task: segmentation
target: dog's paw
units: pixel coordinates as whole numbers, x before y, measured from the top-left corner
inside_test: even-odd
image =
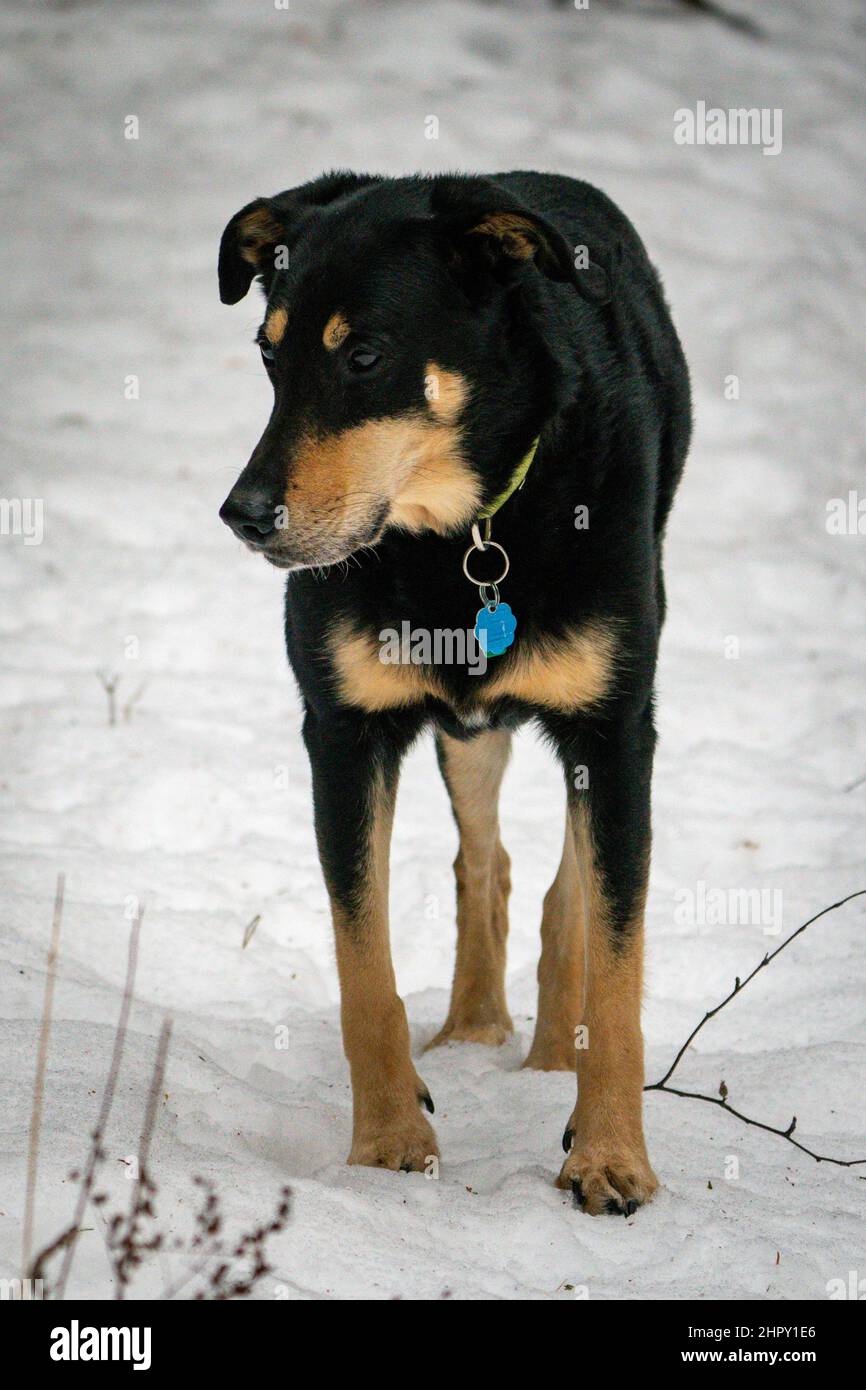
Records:
[[[384,1168],[395,1171],[422,1172],[429,1170],[433,1161],[438,1162],[439,1152],[436,1136],[429,1122],[422,1115],[418,1114],[389,1124],[362,1128],[354,1137],[348,1160],[349,1164]]]
[[[574,1133],[568,1127],[563,1137],[563,1146],[569,1152],[556,1182],[558,1186],[573,1193],[576,1206],[591,1215],[608,1214],[629,1216],[652,1197],[659,1185],[650,1165],[642,1141],[621,1143],[593,1141],[572,1144]]]

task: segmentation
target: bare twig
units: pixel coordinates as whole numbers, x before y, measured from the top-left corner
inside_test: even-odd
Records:
[[[272,1217],[229,1242],[223,1236],[223,1221],[219,1195],[212,1181],[199,1177],[194,1180],[203,1193],[192,1239],[176,1239],[172,1248],[193,1257],[191,1266],[162,1296],[171,1300],[194,1279],[202,1280],[193,1299],[220,1301],[250,1297],[259,1281],[272,1272],[265,1249],[270,1238],[284,1230],[290,1215],[290,1188],[284,1187]],[[160,1031],[138,1148],[136,1181],[127,1211],[101,1216],[99,1224],[116,1280],[115,1298],[124,1299],[136,1270],[165,1246],[164,1234],[156,1228],[157,1185],[149,1175],[150,1153],[163,1091],[172,1024],[167,1018]],[[109,1076],[84,1178],[80,1186],[98,1210],[108,1202],[108,1192],[92,1192],[95,1173],[103,1168],[106,1156],[102,1140],[122,1050],[129,1005],[121,1013]],[[72,1247],[83,1228],[73,1223],[40,1252],[33,1263],[31,1278],[42,1277],[46,1266],[53,1256]],[[134,949],[131,945],[125,1000],[131,998],[134,975]],[[45,1296],[59,1296],[53,1290]]]
[[[254,934],[261,920],[261,914],[256,914],[251,920],[245,929],[242,942],[242,949],[246,949]]]
[[[73,1222],[69,1230],[75,1234],[80,1228],[93,1187],[97,1168],[104,1156],[103,1139],[111,1110],[123,1054],[134,989],[140,932],[144,910],[142,906],[133,920],[129,936],[126,975],[120,1012],[115,1032],[112,1054],[99,1112],[84,1173],[80,1183]],[[74,1254],[75,1241],[71,1240],[65,1249],[55,1297],[59,1300],[63,1298]]]
[[[148,686],[148,680],[143,678],[123,706],[122,711],[124,722],[130,722],[131,716],[134,708]]]
[[[65,883],[65,875],[61,872],[57,877],[50,944],[47,959],[47,966],[34,1090],[28,1153],[25,1205],[22,1238],[22,1277],[27,1277],[32,1243],[39,1143],[41,1127],[45,1075],[51,1028],[56,971],[61,929]]]
[[[73,1225],[64,1230],[59,1236],[37,1254],[29,1268],[28,1275],[32,1282],[39,1280],[44,1280],[48,1261],[59,1251],[70,1246],[79,1232],[79,1228]]]
[[[858,897],[866,895],[866,889],[862,889],[848,895],[842,899],[826,907],[802,924],[793,932],[773,951],[765,955],[752,972],[742,981],[736,976],[734,987],[720,1003],[706,1013],[689,1035],[677,1053],[670,1067],[660,1081],[646,1087],[647,1090],[660,1089],[671,1076],[694,1039],[708,1021],[721,1011],[738,993],[742,991],[759,972],[766,967],[798,936],[817,920]]]
[[[810,1149],[792,1137],[797,1122],[795,1115],[786,1129],[779,1128],[747,1116],[728,1104],[727,1099],[702,1093],[681,1090],[670,1086],[657,1084],[644,1088],[648,1090],[660,1090],[672,1095],[700,1100],[717,1105],[744,1123],[786,1139],[794,1146],[820,1163],[824,1162],[843,1167],[852,1167],[866,1164],[866,1158],[846,1160],[818,1153]]]
[[[845,1160],[817,1153],[792,1138],[796,1125],[795,1116],[785,1130],[745,1116],[727,1103],[727,1086],[722,1082],[717,1096],[681,1090],[667,1084],[694,1039],[708,1021],[716,1015],[789,945],[797,937],[817,920],[853,900],[866,894],[866,888],[854,892],[818,912],[792,932],[774,951],[767,953],[745,979],[736,978],[733,989],[712,1009],[707,1011],[681,1046],[669,1068],[661,1079],[645,1086],[644,1091],[662,1091],[675,1095],[699,1100],[719,1106],[748,1125],[756,1127],[784,1138],[793,1145],[819,1162],[825,1162],[845,1167],[859,1166],[866,1163],[866,1158]]]
[[[151,1143],[155,1126],[157,1110],[162,1091],[172,1028],[172,1019],[166,1018],[163,1022],[160,1032],[146,1111],[141,1133],[138,1152],[138,1176],[140,1181],[142,1173],[147,1171]]]
[[[125,1219],[117,1217],[109,1229],[109,1246],[114,1255],[114,1267],[118,1282],[116,1298],[122,1300],[133,1271],[141,1264],[144,1253],[158,1249],[162,1238],[157,1234],[149,1242],[143,1239],[141,1228],[143,1220],[154,1216],[152,1198],[156,1189],[149,1176],[148,1166],[150,1150],[163,1083],[172,1028],[172,1021],[166,1017],[160,1030],[147,1104],[138,1147],[137,1171],[128,1213]]]
[[[108,704],[108,726],[116,726],[116,691],[122,677],[117,673],[109,674],[102,670],[98,670],[96,676],[106,693]]]

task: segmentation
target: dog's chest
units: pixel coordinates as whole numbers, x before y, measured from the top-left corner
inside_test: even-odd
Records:
[[[505,654],[478,663],[478,655],[460,665],[460,650],[436,651],[422,642],[400,641],[342,619],[329,630],[327,645],[338,694],[343,703],[372,713],[415,706],[433,700],[449,706],[460,723],[469,729],[487,727],[494,704],[511,699],[533,707],[568,712],[582,709],[601,701],[611,688],[616,664],[617,640],[612,625],[592,621],[557,634],[518,639]]]

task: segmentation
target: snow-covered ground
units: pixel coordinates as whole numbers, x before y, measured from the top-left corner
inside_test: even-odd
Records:
[[[819,1166],[787,1144],[696,1102],[651,1094],[646,1109],[650,1150],[664,1190],[630,1222],[583,1217],[553,1185],[575,1082],[519,1069],[532,1031],[540,904],[561,846],[560,777],[530,733],[521,737],[504,792],[504,837],[515,864],[508,996],[518,1033],[501,1051],[456,1045],[423,1058],[444,1159],[439,1180],[345,1167],[351,1113],[327,907],[313,842],[308,771],[281,640],[282,578],[234,544],[216,512],[266,418],[269,388],[250,342],[259,305],[219,306],[215,256],[222,225],[242,203],[342,165],[389,171],[537,167],[581,175],[603,186],[634,219],[662,271],[693,370],[698,430],[668,542],[669,614],[661,667],[647,996],[648,1080],[659,1076],[694,1022],[774,945],[773,921],[715,925],[688,917],[690,893],[765,888],[786,933],[819,907],[865,884],[866,785],[845,789],[866,771],[863,666],[866,536],[827,532],[827,502],[860,486],[861,279],[863,10],[858,0],[729,0],[765,23],[763,43],[657,4],[361,3],[219,0],[196,4],[5,4],[0,24],[6,119],[7,228],[2,243],[3,498],[43,499],[44,542],[2,535],[3,878],[0,995],[0,1275],[17,1272],[32,1084],[55,876],[65,870],[67,891],[39,1173],[36,1242],[51,1238],[72,1215],[71,1167],[82,1159],[106,1073],[124,973],[129,897],[146,903],[136,1005],[108,1143],[107,1185],[123,1198],[162,1015],[176,1021],[153,1161],[165,1229],[183,1230],[193,1202],[192,1174],[213,1176],[234,1229],[268,1215],[284,1180],[294,1189],[294,1218],[270,1250],[276,1269],[258,1296],[571,1299],[579,1285],[593,1298],[826,1298],[827,1281],[864,1268],[865,1170]],[[705,1031],[681,1068],[682,1083],[714,1093],[724,1077],[734,1104],[775,1125],[796,1116],[803,1141],[842,1157],[866,1155],[863,899],[816,924]],[[393,947],[417,1051],[443,1022],[453,954],[455,836],[429,743],[404,768],[393,851]],[[697,104],[783,110],[783,150],[676,145],[674,112]],[[70,1293],[104,1298],[111,1288],[94,1212],[80,1238]],[[117,725],[110,728],[98,671],[119,673]],[[169,1258],[142,1283],[153,1294],[172,1274]]]

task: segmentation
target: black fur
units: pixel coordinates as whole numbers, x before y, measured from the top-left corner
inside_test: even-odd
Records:
[[[535,718],[557,749],[571,797],[588,796],[597,853],[617,929],[629,923],[646,877],[653,744],[653,684],[664,603],[661,550],[665,523],[687,452],[691,425],[688,372],[657,276],[631,223],[606,196],[586,183],[553,175],[517,172],[492,176],[386,179],[338,173],[243,209],[225,230],[220,257],[221,297],[232,303],[246,292],[255,269],[239,256],[236,231],[243,214],[260,207],[278,223],[291,268],[276,272],[266,259],[261,278],[268,299],[289,308],[289,329],[274,361],[275,413],[233,496],[272,508],[285,490],[285,455],[311,418],[322,432],[340,431],[365,419],[423,407],[423,365],[430,360],[469,379],[474,391],[462,427],[466,451],[489,499],[498,494],[536,435],[542,440],[524,485],[495,516],[494,536],[507,550],[512,565],[502,593],[518,617],[517,646],[598,619],[616,626],[619,648],[615,686],[597,709],[556,714],[506,698],[491,709],[492,722],[513,725]],[[374,634],[407,620],[418,629],[471,628],[479,602],[461,567],[469,535],[410,534],[386,527],[372,550],[359,550],[348,568],[296,569],[287,579],[285,628],[288,653],[305,705],[304,735],[313,765],[317,828],[324,870],[333,894],[351,911],[361,885],[369,787],[379,772],[393,786],[402,754],[425,725],[439,723],[454,735],[472,736],[463,719],[479,690],[510,657],[490,658],[487,676],[470,675],[459,665],[436,669],[450,698],[370,716],[340,703],[322,639],[336,619],[347,617]],[[359,384],[345,375],[345,363],[324,360],[320,335],[328,314],[345,303],[379,330],[390,352],[387,366]],[[539,237],[534,261],[515,261],[470,228],[491,211],[527,210]],[[575,271],[573,247],[589,246],[591,267]],[[588,790],[574,790],[574,770],[588,767]],[[589,529],[575,528],[577,506],[588,507]]]

